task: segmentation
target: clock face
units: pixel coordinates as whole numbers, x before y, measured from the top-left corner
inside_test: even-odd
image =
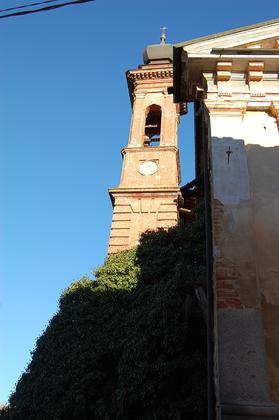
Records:
[[[158,169],[156,162],[152,161],[146,161],[142,163],[141,164],[139,167],[139,173],[145,176],[151,175],[156,173]]]

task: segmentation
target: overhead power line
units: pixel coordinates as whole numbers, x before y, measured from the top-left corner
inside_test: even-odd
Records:
[[[57,2],[61,0],[45,0],[43,1],[37,2],[29,4],[19,6],[9,7],[11,8],[0,9],[0,13],[11,11],[12,11],[25,8],[32,7],[49,3]]]
[[[14,10],[16,10],[23,9],[36,6],[40,6],[46,4],[53,3],[58,1],[60,0],[46,0],[44,1],[32,3],[26,5],[18,6],[12,8],[4,9],[0,10],[0,13],[2,13],[10,11],[15,11],[14,13],[9,13],[4,15],[0,15],[0,19],[18,16],[41,12],[48,11],[67,6],[71,5],[78,4],[86,3],[96,1],[94,0],[75,0],[53,5],[44,6],[36,9],[30,9],[21,11],[17,11]]]

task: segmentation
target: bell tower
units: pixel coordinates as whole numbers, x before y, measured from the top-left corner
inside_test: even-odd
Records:
[[[137,69],[127,71],[126,75],[132,107],[132,114],[130,132],[128,144],[122,151],[123,160],[121,177],[119,187],[109,190],[113,206],[113,214],[108,253],[110,254],[127,249],[137,244],[140,234],[149,229],[167,228],[176,225],[178,221],[178,200],[180,193],[180,172],[179,155],[177,143],[177,132],[180,114],[180,106],[173,103],[173,96],[170,89],[173,83],[172,56],[172,46],[163,42],[165,38],[163,33],[160,45],[152,45],[147,47],[144,52],[144,64]]]

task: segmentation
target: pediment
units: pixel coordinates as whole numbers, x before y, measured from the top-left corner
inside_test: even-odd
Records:
[[[182,47],[189,54],[197,54],[199,55],[210,54],[213,49],[257,49],[262,49],[269,50],[279,49],[279,19],[275,19],[270,21],[260,23],[224,32],[215,34],[200,38],[188,41],[175,45],[175,47]]]
[[[254,41],[250,42],[233,47],[232,49],[243,49],[247,48],[264,49],[268,50],[269,49],[278,49],[279,45],[279,37],[277,36],[273,36],[275,37],[263,38],[256,40],[252,40]]]

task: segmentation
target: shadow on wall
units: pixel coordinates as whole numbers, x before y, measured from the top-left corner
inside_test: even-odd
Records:
[[[278,253],[279,245],[279,178],[278,174],[279,146],[266,147],[256,144],[245,144],[243,140],[231,138],[212,138],[212,169],[215,236],[215,245],[218,250],[218,254],[215,258],[215,264],[219,264],[220,272],[216,271],[216,279],[222,283],[223,277],[222,272],[230,273],[234,276],[226,279],[226,284],[235,294],[230,301],[220,289],[218,296],[220,308],[235,309],[245,308],[252,313],[260,310],[264,331],[256,331],[259,340],[263,341],[263,350],[254,337],[254,347],[264,358],[261,369],[262,374],[261,386],[264,382],[265,363],[267,369],[271,399],[273,403],[279,403],[279,339],[278,334],[279,294],[278,289],[279,267]],[[252,396],[252,385],[247,385],[248,374],[243,370],[243,383]],[[258,389],[268,398],[269,392],[267,386]],[[232,344],[240,348],[236,340],[232,339]],[[255,387],[254,392],[254,401],[257,391]],[[228,349],[228,339],[226,339],[226,349]],[[232,384],[231,375],[228,383]],[[224,360],[229,359],[225,353]],[[252,338],[249,345],[253,346]],[[235,387],[238,393],[240,387]],[[234,330],[227,327],[227,331]]]
[[[206,333],[205,323],[195,297],[195,287],[203,285],[205,276],[204,233],[203,214],[199,219],[186,227],[177,227],[166,231],[148,232],[143,234],[139,247],[109,256],[104,265],[95,271],[96,281],[85,278],[72,284],[61,296],[59,311],[53,318],[43,335],[39,338],[29,366],[19,381],[15,392],[10,399],[10,411],[2,418],[21,419],[103,419],[184,419],[203,420],[206,416]]]
[[[279,338],[278,334],[279,314],[279,293],[278,289],[279,267],[278,253],[279,243],[279,146],[269,147],[262,147],[258,145],[247,145],[247,155],[251,189],[253,200],[253,211],[254,229],[256,241],[256,253],[259,289],[261,300],[261,309],[262,309],[268,372],[269,376],[271,396],[273,402],[279,404]]]

